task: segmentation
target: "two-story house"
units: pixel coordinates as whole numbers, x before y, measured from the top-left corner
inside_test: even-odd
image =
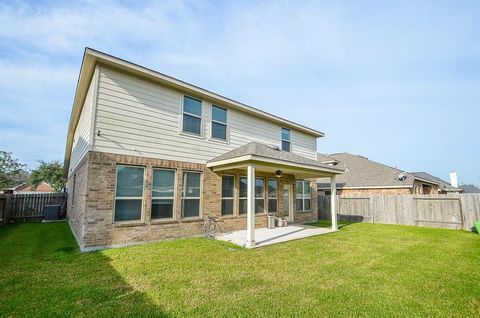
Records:
[[[247,229],[246,246],[255,246],[255,226],[265,226],[268,212],[283,216],[292,222],[312,221],[317,220],[316,177],[330,177],[333,181],[341,169],[317,162],[316,141],[323,133],[268,113],[127,61],[87,48],[85,52],[76,90],[69,126],[65,155],[65,174],[69,195],[67,217],[73,232],[82,250],[125,245],[202,234],[204,217],[211,215],[221,218],[223,231]]]

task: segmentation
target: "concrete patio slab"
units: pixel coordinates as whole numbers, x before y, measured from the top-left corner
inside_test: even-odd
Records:
[[[337,232],[328,228],[322,228],[299,224],[295,224],[284,227],[277,227],[273,229],[261,228],[255,228],[255,239],[256,243],[254,247],[255,248],[295,240],[318,235]],[[217,235],[216,239],[232,243],[244,247],[247,239],[247,230],[241,230]]]

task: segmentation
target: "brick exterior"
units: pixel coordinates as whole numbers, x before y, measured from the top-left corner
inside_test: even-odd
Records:
[[[73,233],[81,247],[84,245],[83,237],[83,233],[85,213],[87,196],[86,197],[87,192],[88,168],[88,157],[87,155],[71,174],[66,185],[69,193],[67,201],[67,216]]]
[[[130,244],[197,235],[203,234],[203,219],[208,215],[214,215],[221,220],[220,225],[223,231],[229,231],[246,229],[246,214],[239,215],[239,176],[246,176],[246,171],[235,170],[222,172],[222,174],[215,173],[202,164],[184,162],[96,152],[89,152],[84,161],[69,178],[67,185],[72,194],[69,199],[68,210],[68,219],[79,244],[82,249]],[[113,223],[116,174],[116,164],[136,165],[145,167],[142,221],[119,223]],[[152,180],[152,168],[170,168],[176,170],[175,185],[174,216],[173,220],[150,220]],[[202,171],[202,189],[200,217],[193,219],[182,219],[181,215],[182,171]],[[221,190],[223,174],[235,175],[234,201],[234,215],[221,217]],[[311,211],[303,212],[294,212],[294,222],[300,222],[313,221],[317,220],[317,200],[316,183],[311,181],[312,191]],[[267,184],[268,178],[275,178],[274,174],[264,173],[256,171],[256,177],[265,177],[265,212],[256,215],[256,227],[266,227],[266,210],[268,205],[267,196],[268,188]],[[277,205],[279,211],[283,211],[283,184],[293,184],[295,194],[295,177],[291,175],[285,175],[279,179]],[[282,216],[284,212],[277,212],[277,216]],[[75,187],[72,183],[75,175]]]
[[[427,184],[417,180],[415,180],[414,183],[413,194],[432,194],[430,195],[438,194],[439,192],[439,185]]]

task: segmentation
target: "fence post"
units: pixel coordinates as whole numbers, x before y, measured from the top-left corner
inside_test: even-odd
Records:
[[[4,224],[7,225],[9,221],[10,211],[11,199],[11,195],[7,195],[6,198],[5,203],[4,220]]]
[[[374,197],[370,196],[367,198],[369,199],[369,203],[368,205],[369,209],[369,213],[371,216],[371,223],[374,224],[375,222],[375,209],[373,207],[374,200],[373,202],[372,198]]]
[[[460,209],[459,208],[460,214],[460,223],[461,221],[460,229],[463,230],[464,228],[465,221],[464,218],[463,206],[462,201],[460,193],[458,196],[458,200]]]

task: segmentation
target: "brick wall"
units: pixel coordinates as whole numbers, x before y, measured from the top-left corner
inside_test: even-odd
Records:
[[[246,229],[246,214],[239,215],[239,205],[238,201],[240,176],[246,176],[246,171],[237,170],[225,171],[224,174],[235,175],[235,186],[234,215],[221,217],[221,174],[214,173],[204,165],[184,162],[96,152],[89,152],[86,165],[79,167],[76,178],[77,188],[80,181],[86,179],[86,194],[77,194],[86,198],[70,210],[69,220],[82,248],[105,246],[125,245],[135,243],[182,237],[203,234],[203,219],[208,215],[213,215],[221,219],[220,227],[225,231]],[[128,223],[113,223],[115,190],[116,168],[117,164],[137,165],[145,167],[145,181],[142,220]],[[150,220],[151,205],[152,173],[152,168],[170,168],[176,170],[175,185],[174,216],[173,220]],[[195,219],[182,219],[181,212],[182,172],[186,170],[202,172],[202,193],[200,217]],[[278,179],[272,174],[257,172],[256,177],[265,177],[265,198],[267,198],[267,186],[268,178],[273,178],[279,181],[277,204],[278,209],[277,216],[283,216],[283,184],[295,184],[295,177],[291,175],[285,175]],[[316,183],[311,181],[312,189],[312,210],[307,212],[294,212],[296,222],[313,221],[318,218],[316,194]],[[266,211],[269,202],[265,199],[265,212],[256,215],[256,227],[266,227]],[[71,180],[69,180],[69,190],[71,187]],[[83,218],[79,216],[83,213]]]
[[[67,181],[68,196],[67,203],[67,218],[72,229],[72,231],[78,242],[82,248],[84,244],[83,239],[83,234],[85,211],[87,200],[87,185],[88,175],[87,173],[89,156],[87,154],[84,158],[71,174]]]
[[[434,195],[439,193],[439,189],[438,185],[428,184],[422,182],[417,180],[415,180],[414,183],[414,190],[413,194],[430,194]]]

